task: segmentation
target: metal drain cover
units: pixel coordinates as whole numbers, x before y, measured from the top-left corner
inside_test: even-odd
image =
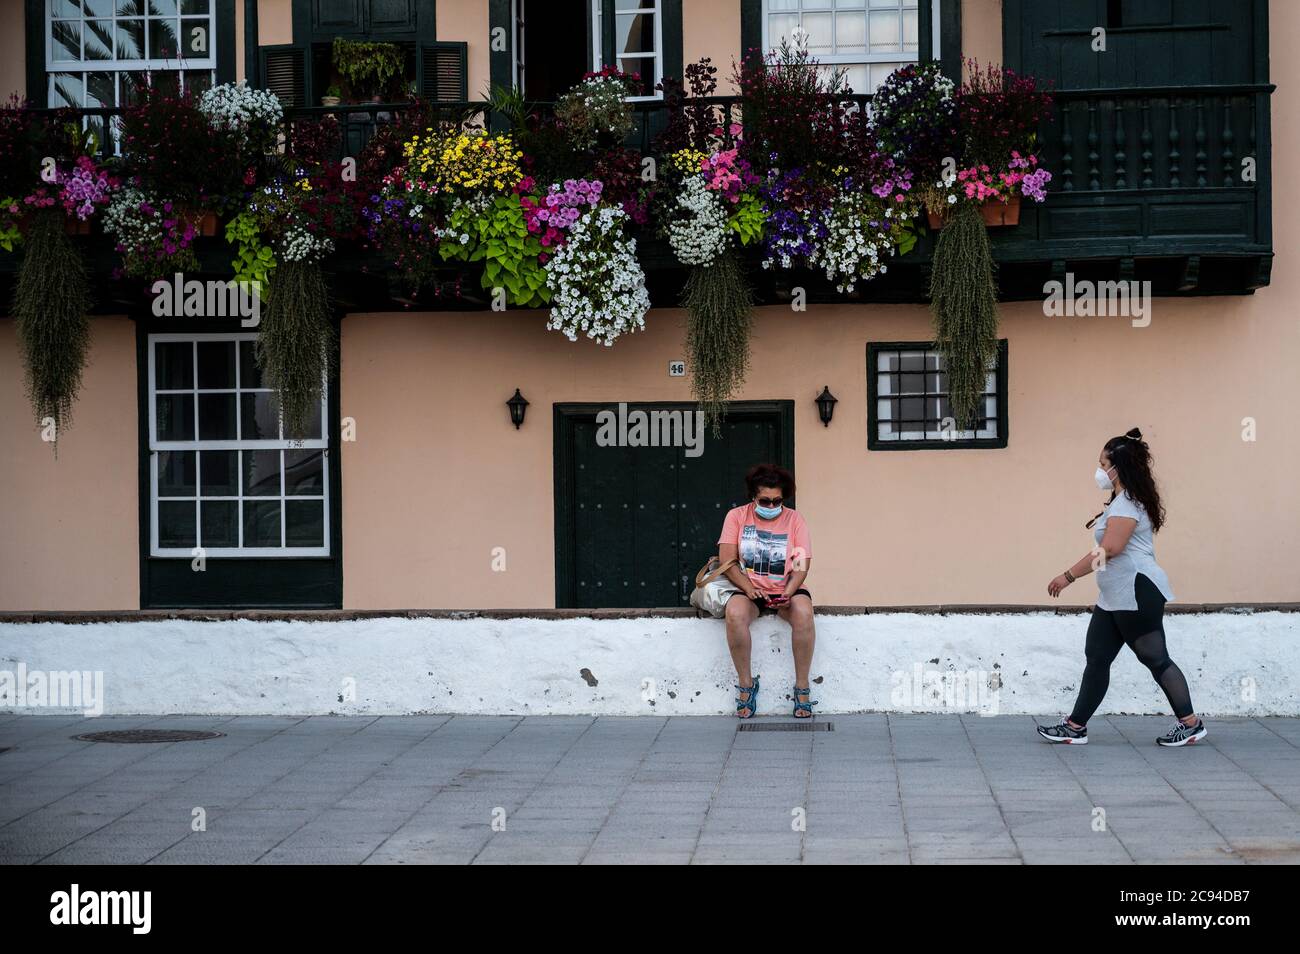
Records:
[[[213,731],[179,730],[130,729],[132,730],[115,730],[83,734],[71,737],[78,741],[121,743],[163,743],[206,740],[224,737],[224,733]]]
[[[748,720],[742,721],[738,727],[737,731],[759,732],[764,731],[834,731],[832,722],[807,719],[802,719],[798,721],[772,722],[757,722]]]

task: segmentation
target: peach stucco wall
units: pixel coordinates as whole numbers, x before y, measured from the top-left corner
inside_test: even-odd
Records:
[[[1276,600],[1300,596],[1294,577],[1300,509],[1292,477],[1300,463],[1297,425],[1289,412],[1300,349],[1286,316],[1286,278],[1252,298],[1157,301],[1151,327],[1136,329],[1125,319],[1047,319],[1036,304],[1005,305],[1002,320],[1010,351],[1009,448],[989,451],[867,452],[865,350],[868,341],[928,339],[929,314],[919,306],[826,306],[799,315],[775,306],[759,310],[751,369],[742,398],[796,400],[795,444],[800,507],[811,525],[816,556],[809,584],[822,602],[836,604],[1043,603],[1047,581],[1089,549],[1092,537],[1081,526],[1103,502],[1091,482],[1097,453],[1105,439],[1138,424],[1153,444],[1171,515],[1158,548],[1181,601]],[[577,401],[607,402],[689,400],[686,379],[667,377],[668,361],[682,356],[683,313],[660,309],[650,315],[647,331],[604,349],[546,332],[540,314],[350,316],[342,328],[343,414],[357,419],[357,443],[343,445],[345,606],[359,608],[410,606],[545,606],[553,604],[552,403]],[[523,429],[514,431],[503,403],[517,386],[532,403]],[[840,399],[832,426],[821,427],[812,398],[826,384]],[[1254,444],[1241,441],[1241,419],[1256,416],[1261,437]],[[1068,590],[1069,602],[1088,603],[1096,593],[1091,583]],[[491,570],[494,547],[506,548],[508,572]]]
[[[0,34],[0,100],[7,99],[11,93],[26,94],[26,21],[24,0],[0,0],[0,21],[5,28]]]
[[[14,321],[0,320],[0,513],[0,610],[131,609],[139,607],[138,429],[134,322],[111,317],[92,319],[92,352],[71,427],[60,438],[57,457],[42,437],[24,394],[24,380]]]
[[[436,29],[438,41],[466,42],[468,67],[467,84],[468,95],[471,100],[481,99],[490,86],[489,22],[488,3],[483,0],[440,0],[436,7]]]
[[[291,0],[258,0],[258,43],[262,46],[292,43],[293,39],[292,22],[292,7]]]

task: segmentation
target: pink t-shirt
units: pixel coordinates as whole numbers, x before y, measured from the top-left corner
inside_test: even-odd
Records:
[[[807,561],[811,559],[811,543],[809,531],[803,517],[790,507],[783,507],[776,520],[758,519],[753,502],[730,510],[725,519],[719,543],[737,545],[739,558],[751,582],[761,594],[778,594],[783,592],[788,575],[806,568]]]

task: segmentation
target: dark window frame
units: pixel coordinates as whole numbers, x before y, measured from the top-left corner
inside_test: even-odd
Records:
[[[979,438],[948,441],[931,439],[909,440],[884,440],[879,437],[878,384],[877,358],[880,353],[901,350],[934,350],[935,341],[912,341],[868,342],[866,354],[867,386],[867,449],[871,451],[951,450],[960,449],[1002,449],[1008,447],[1008,340],[1001,337],[998,341],[995,380],[998,436],[994,438]]]
[[[328,382],[327,411],[329,419],[328,438],[330,552],[328,556],[264,557],[207,557],[203,573],[190,568],[192,557],[151,556],[151,512],[148,355],[149,335],[159,333],[248,332],[237,319],[212,319],[156,318],[146,312],[135,315],[139,478],[138,483],[140,608],[145,609],[163,608],[248,609],[342,609],[343,573],[340,385],[337,360]]]

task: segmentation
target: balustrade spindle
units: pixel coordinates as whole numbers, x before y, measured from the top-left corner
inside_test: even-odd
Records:
[[[1096,123],[1096,101],[1089,101],[1088,108],[1088,131],[1087,136],[1089,172],[1089,188],[1095,192],[1101,188],[1099,162],[1099,155],[1097,148],[1099,140]]]
[[[1223,126],[1221,139],[1223,143],[1221,155],[1224,187],[1231,187],[1237,184],[1235,154],[1233,147],[1235,139],[1235,134],[1232,128],[1232,99],[1231,95],[1225,95],[1223,106]]]
[[[1072,150],[1073,146],[1071,105],[1068,101],[1061,103],[1060,119],[1062,127],[1061,147],[1062,145],[1061,168],[1062,191],[1073,191],[1073,168],[1074,158]]]
[[[1180,104],[1177,97],[1171,96],[1169,102],[1169,141],[1170,147],[1168,155],[1169,167],[1169,187],[1174,188],[1180,187],[1180,165],[1181,153],[1179,149],[1180,137],[1178,126],[1178,112]]]
[[[1140,137],[1142,168],[1142,174],[1141,187],[1149,190],[1154,185],[1152,164],[1153,158],[1152,146],[1153,140],[1150,121],[1150,100],[1145,98],[1142,102],[1142,125]]]
[[[1209,183],[1206,177],[1207,167],[1207,154],[1205,150],[1206,134],[1204,119],[1204,98],[1198,98],[1195,103],[1196,121],[1196,129],[1194,139],[1196,145],[1195,160],[1196,186],[1205,187]]]
[[[1127,155],[1125,148],[1127,139],[1126,135],[1122,101],[1117,98],[1114,109],[1114,121],[1115,125],[1114,136],[1114,188],[1119,189],[1127,189]]]

